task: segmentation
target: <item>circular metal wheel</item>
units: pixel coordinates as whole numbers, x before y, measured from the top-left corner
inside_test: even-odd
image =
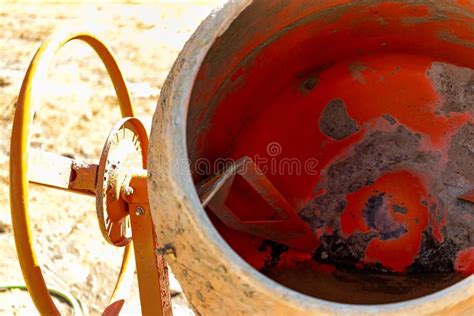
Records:
[[[41,315],[56,315],[60,314],[53,301],[46,285],[34,248],[29,213],[28,169],[30,137],[30,130],[34,114],[37,107],[34,103],[35,97],[39,91],[34,83],[44,81],[47,71],[58,51],[68,42],[74,40],[82,40],[94,49],[106,67],[114,86],[119,102],[122,116],[129,117],[134,115],[131,99],[121,72],[110,50],[92,34],[82,32],[64,31],[55,34],[48,38],[39,48],[31,62],[22,84],[15,113],[12,131],[10,158],[10,198],[13,229],[17,252],[23,275],[29,292],[33,301]],[[123,300],[117,304],[112,303],[124,293],[133,279],[134,267],[133,262],[130,258],[133,251],[131,250],[132,244],[125,247],[121,269],[106,312],[115,312],[117,305],[123,304]]]
[[[114,126],[107,139],[102,152],[97,174],[96,203],[97,215],[100,229],[106,241],[115,246],[126,246],[131,240],[131,229],[127,203],[120,198],[121,190],[129,181],[128,177],[133,173],[132,169],[143,169],[146,167],[148,143],[148,139],[146,131],[141,121],[135,118],[129,117],[121,120]]]

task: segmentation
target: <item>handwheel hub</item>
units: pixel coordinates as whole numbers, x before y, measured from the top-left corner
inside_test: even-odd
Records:
[[[121,199],[121,193],[131,194],[132,190],[128,186],[133,170],[146,168],[146,152],[148,145],[148,138],[144,127],[140,120],[133,118],[124,118],[117,123],[112,129],[105,143],[100,159],[97,176],[96,199],[96,206],[99,226],[106,241],[116,246],[126,246],[131,240],[131,235],[130,220],[128,214],[128,207],[127,202]]]

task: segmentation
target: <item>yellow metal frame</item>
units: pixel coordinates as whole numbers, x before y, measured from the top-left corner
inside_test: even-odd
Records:
[[[147,181],[147,171],[143,170],[132,175],[128,185],[133,189],[134,193],[128,197],[122,193],[122,198],[128,205],[131,223],[133,242],[137,245],[134,249],[139,285],[141,306],[143,315],[159,315],[168,316],[172,314],[171,298],[169,288],[168,268],[163,255],[156,254],[157,245],[152,222],[148,196]]]
[[[125,81],[115,60],[109,49],[92,34],[81,32],[60,32],[52,36],[41,45],[30,64],[22,84],[17,104],[12,130],[10,158],[10,199],[12,215],[12,221],[17,252],[23,275],[29,292],[39,312],[43,315],[60,315],[49,293],[38,262],[34,248],[29,213],[28,169],[30,128],[36,108],[34,102],[37,92],[34,84],[45,80],[46,73],[58,51],[67,43],[73,40],[80,40],[85,42],[94,49],[104,64],[113,83],[119,102],[122,116],[127,117],[134,116],[133,105]],[[124,257],[115,288],[111,297],[110,304],[114,306],[116,300],[122,301],[122,285],[133,276],[133,269],[130,269],[131,243],[124,249]]]

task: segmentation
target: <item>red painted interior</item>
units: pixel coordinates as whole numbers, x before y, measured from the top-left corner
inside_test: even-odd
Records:
[[[474,69],[474,37],[472,16],[474,9],[471,2],[459,0],[457,9],[469,11],[470,17],[449,9],[445,19],[438,19],[432,14],[434,9],[425,5],[412,5],[396,1],[367,6],[337,7],[342,1],[318,1],[328,4],[323,8],[307,8],[308,14],[299,13],[301,18],[319,10],[320,14],[285,30],[262,46],[262,33],[257,33],[229,57],[229,65],[234,65],[229,73],[219,73],[210,66],[214,60],[205,60],[197,81],[208,82],[210,89],[194,93],[192,101],[196,104],[196,112],[189,116],[195,120],[191,124],[201,131],[192,141],[190,150],[211,162],[220,157],[240,158],[246,156],[262,158],[258,167],[269,170],[283,159],[297,158],[301,163],[316,158],[320,172],[338,158],[347,154],[369,131],[394,129],[381,118],[385,114],[389,114],[412,131],[420,134],[425,148],[446,154],[452,135],[462,125],[474,121],[470,113],[444,115],[437,112],[436,107],[443,97],[437,93],[427,73],[434,62],[445,62]],[[362,215],[362,210],[370,195],[378,191],[389,195],[388,204],[403,204],[409,211],[405,214],[392,213],[393,220],[404,225],[408,231],[398,239],[382,240],[375,238],[368,244],[363,263],[378,263],[395,272],[404,272],[419,252],[423,229],[431,222],[435,239],[443,241],[442,228],[444,221],[438,223],[430,217],[427,207],[420,204],[420,200],[437,200],[426,190],[430,174],[420,174],[407,169],[382,175],[375,183],[347,196],[348,203],[340,218],[342,233],[347,236],[357,232],[371,231]],[[322,173],[310,174],[303,171],[299,174],[267,172],[267,176],[297,211],[322,192],[315,191]],[[360,131],[339,142],[323,134],[318,126],[322,111],[329,101],[339,99],[345,103],[348,114],[357,122]],[[223,237],[248,263],[259,269],[263,266],[269,250],[258,250],[262,239],[228,229],[211,214],[211,219]],[[240,209],[244,218],[253,218],[250,210],[257,211],[260,201],[240,184],[238,189],[231,191],[228,201],[230,208],[235,212]],[[468,274],[474,273],[474,253],[472,248],[460,252],[455,266],[458,270]],[[291,250],[282,255],[280,266],[291,265],[297,262],[311,262],[311,255]],[[276,32],[285,26],[284,12],[295,10],[290,4],[267,28],[265,32]],[[268,153],[267,146],[276,141],[282,148],[278,155]],[[314,88],[308,90],[303,86],[308,78],[316,80]],[[332,232],[332,226],[315,232],[318,236]],[[332,270],[312,262],[316,269]]]

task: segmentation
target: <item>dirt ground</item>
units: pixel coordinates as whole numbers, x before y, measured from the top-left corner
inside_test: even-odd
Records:
[[[5,285],[23,283],[13,240],[10,213],[8,167],[11,126],[18,92],[29,63],[39,45],[56,29],[79,24],[93,30],[114,52],[127,80],[138,115],[149,126],[161,88],[171,66],[185,42],[203,19],[223,1],[168,2],[152,4],[5,4],[0,4],[0,125],[0,288]],[[79,299],[91,315],[100,314],[112,290],[121,259],[122,250],[108,245],[102,238],[97,225],[94,199],[32,185],[30,192],[31,219],[37,253],[48,283],[54,286],[67,289]],[[60,52],[46,82],[41,83],[43,93],[33,130],[31,146],[96,163],[109,130],[120,117],[114,91],[104,68],[92,50],[83,43],[73,41]],[[37,314],[27,293],[15,290],[0,292],[0,315]],[[173,282],[175,315],[193,315],[186,303],[183,294],[179,294],[179,285]],[[125,307],[123,314],[140,314],[136,283],[130,301]]]

